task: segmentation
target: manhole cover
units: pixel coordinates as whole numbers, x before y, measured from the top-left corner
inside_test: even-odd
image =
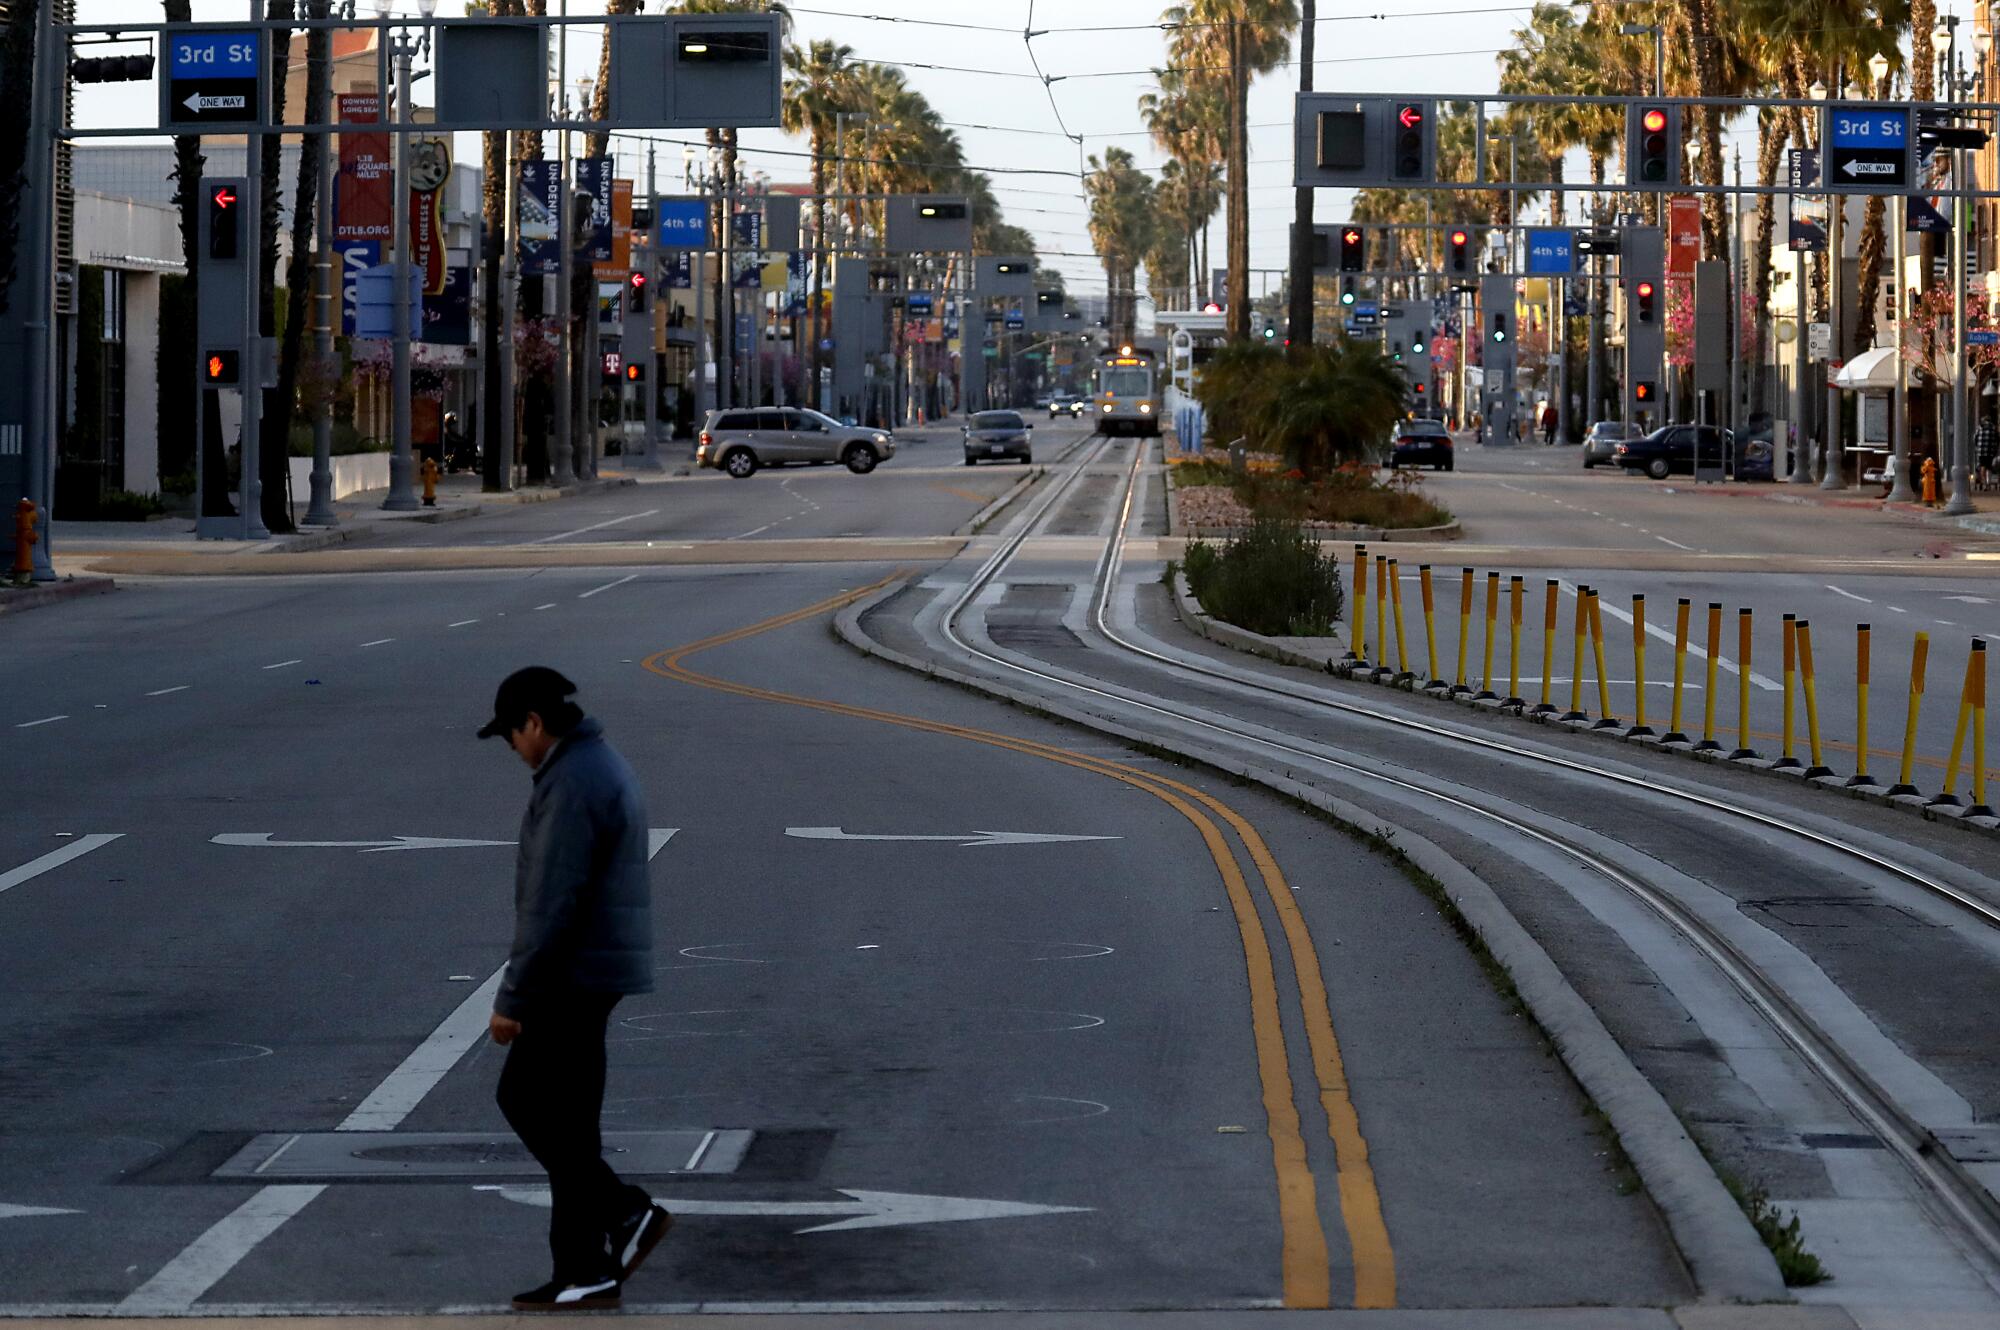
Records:
[[[1744,908],[1764,914],[1781,924],[1797,928],[1865,928],[1869,929],[1929,927],[1924,921],[1887,902],[1846,896],[1771,898],[1744,902]]]

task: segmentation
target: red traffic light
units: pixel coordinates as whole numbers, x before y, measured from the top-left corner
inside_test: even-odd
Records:
[[[1357,230],[1351,228],[1343,232],[1343,242],[1350,245],[1355,245],[1360,243],[1361,239],[1361,233]]]
[[[1654,294],[1654,284],[1647,281],[1642,281],[1637,284],[1636,291],[1638,296],[1643,299],[1650,299]]]
[[[1411,128],[1421,123],[1423,116],[1422,107],[1415,105],[1404,105],[1398,111],[1398,122],[1405,128]]]
[[[1664,109],[1650,108],[1643,113],[1641,122],[1644,130],[1649,133],[1657,133],[1666,129],[1668,117]]]
[[[1467,232],[1460,230],[1456,230],[1451,233],[1450,240],[1453,245],[1463,245],[1467,243],[1469,238]]]
[[[216,189],[212,196],[214,206],[221,209],[227,209],[233,207],[239,200],[240,196],[228,186],[221,186]]]
[[[643,290],[647,284],[647,278],[644,273],[635,271],[630,274],[629,283],[633,290]]]

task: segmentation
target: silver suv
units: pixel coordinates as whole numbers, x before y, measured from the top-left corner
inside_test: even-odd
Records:
[[[718,468],[737,479],[750,477],[761,467],[787,464],[840,462],[857,474],[866,474],[896,453],[893,437],[885,431],[849,426],[812,409],[763,407],[710,411],[699,433],[696,460],[701,467]]]

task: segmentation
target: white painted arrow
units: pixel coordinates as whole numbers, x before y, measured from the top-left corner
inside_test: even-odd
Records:
[[[678,1216],[757,1217],[787,1217],[848,1216],[795,1231],[806,1233],[1088,1212],[1090,1207],[1059,1206],[975,1198],[948,1197],[846,1189],[837,1190],[850,1200],[795,1202],[759,1200],[729,1201],[658,1196],[654,1199]],[[476,1186],[474,1190],[490,1190],[515,1203],[546,1208],[552,1203],[548,1187]]]
[[[1993,603],[1986,598],[1970,595],[1955,594],[1942,597],[1947,600],[1971,604],[1984,605]]]
[[[516,842],[508,841],[399,836],[383,841],[277,841],[272,839],[275,833],[226,833],[213,836],[211,843],[240,847],[285,848],[349,848],[364,852],[510,846]]]
[[[0,1220],[27,1217],[53,1216],[79,1213],[78,1211],[58,1208],[27,1206],[0,1202]]]
[[[934,842],[955,843],[963,846],[1012,845],[1110,840],[1123,837],[1107,836],[985,831],[946,835],[851,834],[838,827],[788,827],[785,832],[788,837],[817,840],[895,842]]]

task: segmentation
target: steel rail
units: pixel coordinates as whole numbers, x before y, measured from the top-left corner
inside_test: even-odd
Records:
[[[1138,699],[1006,659],[966,643],[956,632],[956,619],[1026,541],[1051,505],[1047,502],[986,563],[942,619],[946,639],[975,659],[1069,690],[1222,734],[1231,739],[1445,804],[1548,847],[1618,886],[1644,905],[1705,957],[1839,1100],[1906,1166],[1915,1182],[1971,1244],[1965,1249],[1984,1263],[1989,1281],[2000,1271],[2000,1206],[1920,1121],[1899,1106],[1892,1095],[1856,1064],[1818,1024],[1729,940],[1656,887],[1588,848],[1519,819],[1461,798],[1301,746],[1225,728],[1188,709]],[[1671,790],[1569,759],[1557,758],[1368,708],[1303,695],[1292,689],[1260,685],[1158,654],[1120,637],[1107,623],[1107,609],[1116,583],[1145,449],[1135,457],[1114,528],[1096,568],[1092,616],[1096,631],[1116,647],[1177,672],[1190,670],[1238,686],[1313,703],[1630,785],[1686,798],[1693,803],[1849,852],[1910,882],[1933,885],[1924,875],[1879,857],[1688,792]],[[1974,913],[1991,924],[1995,913],[1982,902]],[[1966,903],[1956,892],[1944,891],[1951,900]],[[1050,496],[1066,491],[1074,476]]]

